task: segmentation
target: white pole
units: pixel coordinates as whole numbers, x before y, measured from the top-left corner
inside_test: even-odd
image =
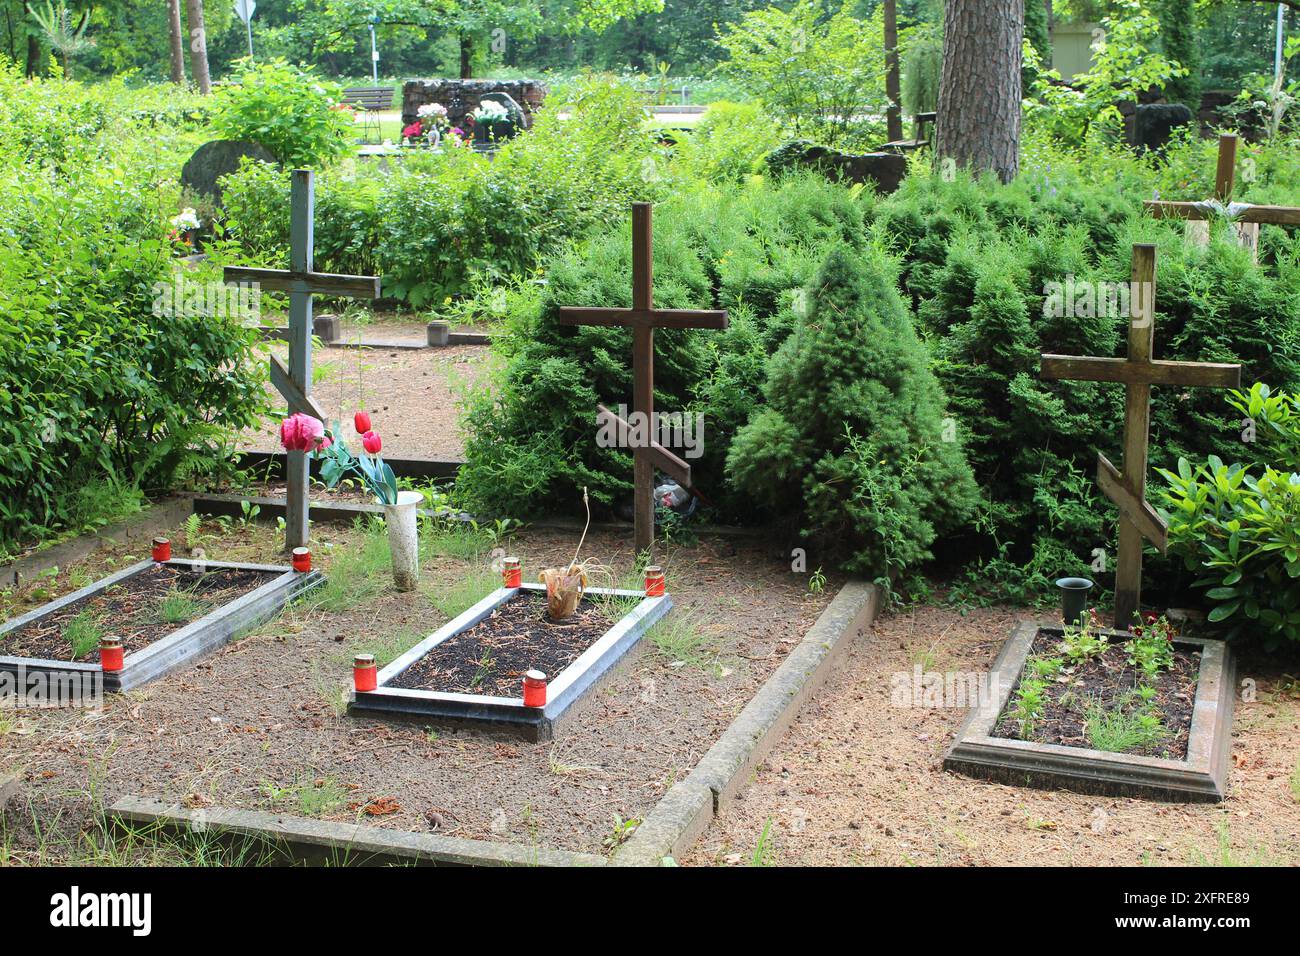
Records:
[[[1277,7],[1276,35],[1275,56],[1275,82],[1279,79],[1281,75],[1283,59],[1283,34],[1285,22],[1285,6],[1280,2]]]
[[[372,80],[377,83],[377,67],[379,58],[376,45],[375,25],[372,20],[369,26],[372,51]]]
[[[252,61],[254,57],[252,36],[251,29],[251,16],[247,22],[246,20],[247,38],[250,61]]]

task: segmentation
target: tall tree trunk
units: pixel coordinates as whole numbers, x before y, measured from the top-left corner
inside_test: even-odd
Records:
[[[886,92],[889,103],[886,116],[887,122],[887,137],[891,142],[903,139],[902,119],[900,101],[900,71],[899,66],[896,0],[884,0],[884,44],[886,59],[886,74],[885,78]]]
[[[206,46],[206,33],[203,8],[203,0],[186,0],[186,12],[190,38],[191,68],[195,83],[200,93],[205,95],[210,93],[211,86]]]
[[[1017,174],[1021,116],[1021,48],[1024,30],[1024,0],[963,0],[946,4],[943,64],[935,136],[935,159],[941,168],[969,168],[972,172],[994,171],[1005,183]]]
[[[459,39],[459,64],[460,78],[467,79],[472,78],[472,63],[474,48],[473,36],[468,33],[461,33]]]
[[[179,85],[184,85],[186,78],[184,64],[184,47],[182,25],[180,9],[180,0],[167,0],[169,21],[170,59],[171,81]]]
[[[27,48],[25,73],[28,78],[36,76],[39,68],[40,58],[40,45],[35,35],[29,33],[27,40]]]

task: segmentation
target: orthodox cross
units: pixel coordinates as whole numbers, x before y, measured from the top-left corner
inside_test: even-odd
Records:
[[[312,359],[313,293],[340,297],[379,298],[380,278],[322,273],[314,271],[314,185],[312,171],[298,168],[291,173],[290,247],[290,270],[283,270],[228,266],[223,270],[225,283],[255,283],[263,290],[289,293],[288,368],[274,355],[270,361],[270,380],[286,401],[290,413],[304,413],[327,423],[328,417],[311,395]],[[305,546],[308,538],[308,488],[309,470],[306,453],[298,451],[287,452],[286,483],[286,549]]]
[[[1143,539],[1150,541],[1163,554],[1167,549],[1167,523],[1145,499],[1149,433],[1151,385],[1171,385],[1231,388],[1240,386],[1241,366],[1236,364],[1206,363],[1153,360],[1156,260],[1156,246],[1136,243],[1133,248],[1131,297],[1127,359],[1042,354],[1041,374],[1044,379],[1123,383],[1126,387],[1122,473],[1101,453],[1098,457],[1098,485],[1120,510],[1119,543],[1115,590],[1115,629],[1128,630],[1140,606]]]
[[[633,382],[632,414],[639,420],[634,427],[603,406],[598,406],[598,423],[613,426],[620,446],[634,448],[634,541],[637,554],[652,552],[654,538],[654,471],[656,467],[673,477],[686,488],[691,488],[691,470],[689,465],[650,438],[654,433],[653,361],[654,357],[653,332],[655,328],[694,328],[725,329],[729,323],[727,311],[656,309],[653,304],[652,245],[652,204],[640,201],[632,206],[632,308],[562,307],[559,311],[559,324],[627,327],[633,330],[632,370]]]
[[[1202,245],[1209,241],[1209,220],[1219,216],[1226,217],[1233,222],[1239,244],[1256,252],[1260,224],[1300,225],[1300,207],[1261,205],[1231,202],[1234,189],[1238,138],[1235,134],[1221,134],[1220,139],[1215,181],[1215,197],[1210,201],[1192,202],[1147,201],[1143,204],[1157,218],[1177,218],[1186,220],[1187,239]]]

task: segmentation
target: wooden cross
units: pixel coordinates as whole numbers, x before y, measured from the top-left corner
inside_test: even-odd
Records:
[[[1215,196],[1213,202],[1176,202],[1153,200],[1144,202],[1144,206],[1157,218],[1174,218],[1187,220],[1187,239],[1202,245],[1209,242],[1209,219],[1225,214],[1233,220],[1238,243],[1256,254],[1260,224],[1300,225],[1300,207],[1241,204],[1230,202],[1234,188],[1238,137],[1234,134],[1222,134],[1220,138],[1215,184]]]
[[[1153,360],[1156,260],[1156,246],[1149,244],[1133,245],[1131,301],[1127,359],[1041,354],[1041,374],[1044,379],[1122,383],[1126,385],[1123,464],[1122,473],[1101,453],[1098,462],[1098,483],[1102,490],[1120,509],[1119,544],[1115,590],[1115,629],[1127,630],[1140,606],[1143,539],[1151,541],[1163,555],[1167,549],[1167,523],[1145,499],[1148,452],[1151,385],[1174,385],[1231,388],[1240,386],[1241,365]]]
[[[652,243],[652,204],[638,201],[632,208],[632,308],[560,307],[559,324],[627,327],[633,329],[633,410],[648,427],[654,423],[653,371],[654,350],[653,335],[654,328],[696,328],[725,329],[729,323],[727,311],[657,309],[653,305]],[[631,445],[634,449],[634,540],[637,554],[652,553],[654,538],[654,471],[656,466],[689,489],[691,482],[690,466],[654,441],[636,441],[627,423],[603,406],[598,406],[598,422],[613,424],[620,446]]]
[[[314,185],[312,171],[299,169],[291,173],[290,270],[282,270],[229,266],[224,269],[225,283],[257,283],[261,289],[289,293],[289,363],[287,368],[275,355],[271,357],[270,380],[287,402],[290,413],[304,413],[327,423],[327,415],[311,396],[312,358],[313,294],[362,298],[379,298],[381,279],[374,277],[330,274],[314,272]],[[286,550],[305,545],[308,538],[308,462],[305,452],[288,452],[286,473]]]

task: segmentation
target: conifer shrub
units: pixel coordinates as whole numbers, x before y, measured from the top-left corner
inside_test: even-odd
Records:
[[[798,516],[803,532],[839,559],[846,569],[888,580],[928,559],[934,540],[972,514],[977,488],[947,415],[945,396],[929,367],[929,357],[898,294],[894,269],[881,253],[838,247],[829,254],[808,289],[806,314],[768,362],[764,404],[737,435],[727,458],[728,475],[738,488],[777,515]]]

